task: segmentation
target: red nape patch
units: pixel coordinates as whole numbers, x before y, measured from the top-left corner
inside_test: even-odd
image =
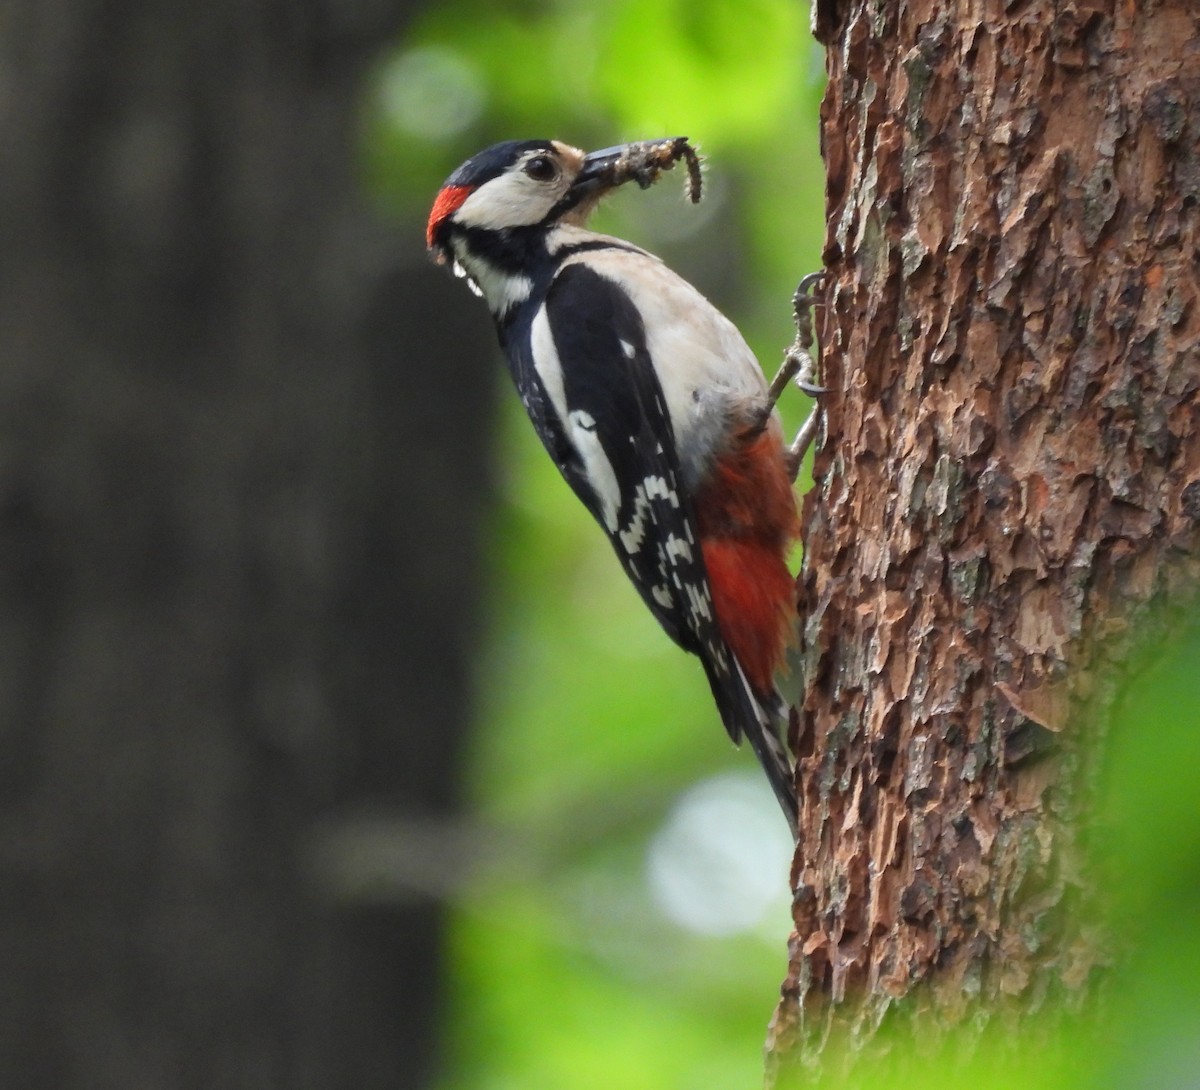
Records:
[[[796,610],[794,581],[777,547],[750,539],[701,539],[701,546],[708,574],[718,626],[725,641],[741,665],[752,687],[758,694],[769,694],[774,690],[776,673],[783,664],[786,649],[795,639]]]
[[[444,220],[460,207],[474,189],[470,186],[446,186],[439,192],[431,211],[427,225],[427,247],[433,247],[436,233]]]

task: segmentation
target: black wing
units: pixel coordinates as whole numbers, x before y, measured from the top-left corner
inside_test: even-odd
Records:
[[[715,665],[728,669],[729,653],[718,630],[690,502],[680,487],[675,441],[665,400],[650,358],[640,313],[619,285],[581,264],[569,264],[555,277],[544,304],[560,365],[572,447],[581,481],[572,485],[606,530],[623,568],[662,627],[684,649],[710,657]],[[595,473],[585,473],[579,440],[594,438],[612,475],[607,492],[595,489]]]
[[[788,760],[774,730],[778,712],[756,697],[719,631],[690,499],[680,487],[678,455],[668,409],[650,357],[640,313],[620,286],[583,264],[567,264],[555,277],[542,304],[555,347],[566,414],[560,413],[529,356],[529,330],[537,318],[518,336],[508,336],[505,345],[522,400],[543,442],[573,490],[606,531],[621,564],[655,618],[678,645],[700,656],[724,725],[735,742],[747,736],[794,828],[796,807]],[[612,470],[607,487],[597,487],[596,458],[589,466],[586,445],[603,451],[602,477]]]

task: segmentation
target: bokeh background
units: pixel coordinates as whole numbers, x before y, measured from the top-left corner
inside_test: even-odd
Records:
[[[715,717],[699,665],[668,642],[620,573],[607,543],[564,486],[528,426],[493,350],[477,378],[497,386],[496,501],[488,526],[486,635],[477,673],[475,733],[464,766],[476,814],[503,842],[451,907],[451,1085],[578,1087],[754,1086],[762,1076],[762,1043],[786,960],[790,840],[750,754],[734,752]],[[370,189],[392,209],[418,223],[438,183],[461,159],[498,138],[553,135],[588,148],[659,134],[691,136],[707,159],[705,200],[693,207],[683,197],[683,178],[669,175],[652,191],[620,193],[603,208],[594,225],[658,252],[735,319],[771,373],[792,337],[790,298],[800,274],[819,265],[824,190],[815,119],[823,87],[823,58],[807,34],[807,10],[793,3],[630,3],[439,4],[381,64],[372,79],[364,145]],[[462,293],[450,321],[479,320],[482,307]],[[809,407],[798,394],[787,408],[794,424]]]
[[[708,157],[704,203],[686,204],[680,177],[613,197],[596,223],[663,255],[735,319],[770,372],[792,337],[790,297],[798,278],[819,266],[823,194],[816,124],[824,67],[803,7],[785,0],[209,0],[10,0],[0,11],[0,739],[0,1086],[19,1088],[442,1088],[448,1090],[753,1087],[760,1083],[762,1042],[786,964],[788,836],[750,756],[728,746],[698,667],[655,628],[596,530],[543,455],[511,394],[484,307],[424,256],[423,221],[440,181],[464,158],[497,139],[551,135],[591,148],[627,139],[689,135]],[[1200,1085],[1194,980],[1198,978],[1197,636],[1150,648],[1123,705],[1101,797],[1097,865],[1110,868],[1121,977],[1109,1050],[1063,1041],[1029,1064],[989,1059],[972,1077],[982,1085]],[[808,407],[794,394],[784,410],[796,425]]]

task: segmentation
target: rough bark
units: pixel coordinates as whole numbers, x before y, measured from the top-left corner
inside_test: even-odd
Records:
[[[419,228],[404,238],[369,212],[354,172],[362,75],[403,23],[408,6],[364,0],[219,0],[201,4],[11,0],[0,22],[0,568],[0,1086],[28,1088],[415,1088],[427,1083],[437,1038],[440,911],[435,901],[371,889],[334,846],[370,852],[373,832],[404,818],[431,825],[455,812],[455,759],[465,726],[478,582],[474,575],[491,388],[474,370],[493,350],[483,317],[471,331],[420,320],[457,293],[427,268]]]
[[[1196,577],[1200,488],[1200,302],[1196,276],[1200,239],[1200,11],[1191,0],[848,1],[819,3],[815,25],[828,50],[829,85],[821,116],[827,185],[829,301],[818,322],[824,346],[827,428],[805,504],[806,550],[800,583],[807,687],[798,741],[802,828],[793,872],[796,936],[769,1047],[773,1068],[819,1063],[828,1033],[864,1046],[884,1020],[930,1034],[968,1020],[1017,1019],[1086,1000],[1105,956],[1091,929],[1080,833],[1119,664],[1142,621]]]

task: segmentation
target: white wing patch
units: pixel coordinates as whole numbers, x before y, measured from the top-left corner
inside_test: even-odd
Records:
[[[568,414],[562,366],[550,325],[546,308],[541,306],[533,319],[530,332],[533,364],[549,399],[560,419],[565,420]]]
[[[567,436],[583,463],[588,481],[600,505],[604,527],[611,534],[617,533],[621,494],[615,471],[603,448],[596,430],[596,422],[590,414],[582,410],[570,411],[567,405],[562,367],[552,333],[546,309],[541,307],[531,323],[532,355],[535,369],[558,416],[564,423]]]
[[[589,483],[601,506],[604,526],[610,534],[617,532],[621,494],[615,471],[604,450],[596,431],[596,422],[585,410],[574,410],[568,414],[569,436],[584,463]]]

